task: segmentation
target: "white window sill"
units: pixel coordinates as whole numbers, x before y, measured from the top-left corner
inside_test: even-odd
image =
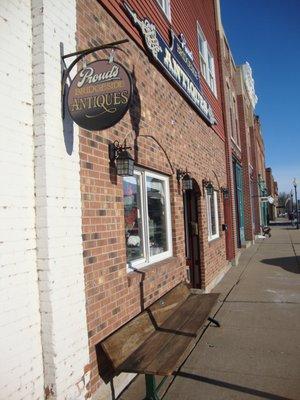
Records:
[[[139,270],[146,267],[150,266],[154,264],[168,259],[172,257],[173,256],[172,251],[168,251],[151,257],[151,259],[148,263],[145,259],[134,261],[129,264],[128,262],[126,265],[127,271],[128,273],[137,270]]]

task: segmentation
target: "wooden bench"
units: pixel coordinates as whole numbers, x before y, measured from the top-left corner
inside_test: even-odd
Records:
[[[158,300],[145,310],[101,342],[100,345],[111,363],[116,374],[123,372],[145,374],[146,384],[146,400],[160,400],[157,393],[158,389],[155,383],[155,375],[168,376],[173,374],[178,368],[195,342],[200,329],[207,319],[219,326],[217,321],[209,317],[209,313],[217,301],[219,294],[202,294],[196,289],[189,289],[185,283],[181,283]]]

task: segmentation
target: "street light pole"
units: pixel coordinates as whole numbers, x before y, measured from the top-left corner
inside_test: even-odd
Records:
[[[294,178],[293,182],[295,193],[296,210],[296,229],[299,229],[299,225],[298,212],[298,208],[297,193],[297,183],[295,178]]]
[[[292,226],[294,226],[294,212],[293,195],[293,191],[291,188],[290,195],[290,199],[291,201],[289,203],[289,218],[291,221]]]

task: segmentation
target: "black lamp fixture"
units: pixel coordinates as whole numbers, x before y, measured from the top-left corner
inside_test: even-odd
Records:
[[[208,196],[209,195],[213,195],[213,192],[214,190],[212,182],[207,180],[203,180],[203,185],[205,188]]]
[[[109,144],[109,158],[112,164],[114,162],[117,170],[117,175],[120,176],[133,176],[134,174],[134,160],[131,156],[129,152],[126,150],[131,150],[131,147],[127,146],[126,143],[126,139],[123,144],[124,145],[120,145],[118,141]]]
[[[224,199],[228,199],[229,197],[229,189],[226,187],[221,187],[221,191],[223,195]]]
[[[179,169],[177,169],[177,177],[178,183],[181,179],[182,181],[182,190],[185,191],[189,190],[193,190],[193,181],[188,171],[186,169],[186,171]]]

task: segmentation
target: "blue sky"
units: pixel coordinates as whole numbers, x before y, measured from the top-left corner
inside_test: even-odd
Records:
[[[279,185],[279,191],[290,191],[292,187],[291,181],[295,176],[300,187],[300,0],[220,0],[223,24],[236,64],[240,64],[248,61],[252,69],[258,101],[255,112],[260,116],[265,144],[266,160],[266,165],[272,168],[273,174]]]

